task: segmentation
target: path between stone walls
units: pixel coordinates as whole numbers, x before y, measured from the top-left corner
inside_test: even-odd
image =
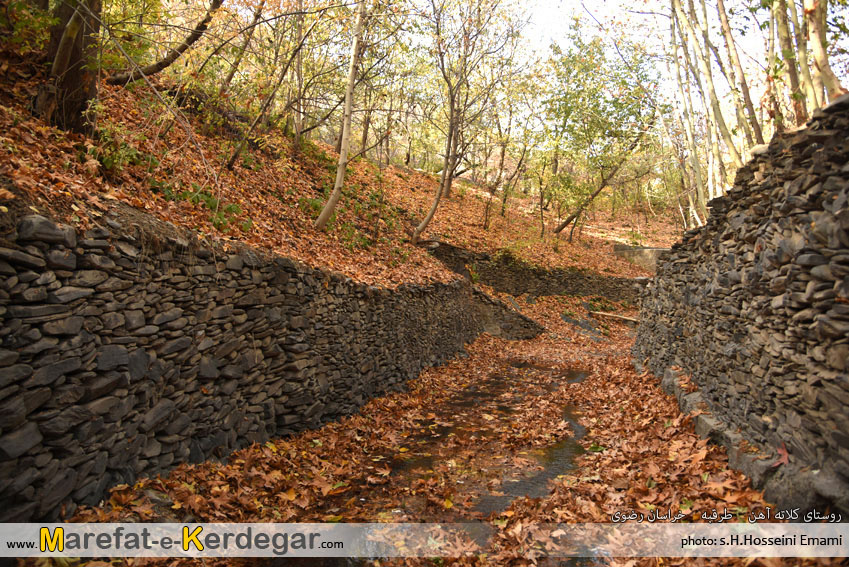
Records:
[[[466,346],[467,355],[423,371],[405,390],[374,398],[357,414],[314,430],[236,451],[225,463],[209,462],[179,467],[166,476],[115,489],[105,505],[79,510],[74,521],[111,521],[442,522],[478,520],[491,522],[498,530],[482,556],[457,560],[330,561],[276,560],[272,565],[494,565],[565,564],[545,558],[513,528],[527,522],[609,522],[614,511],[670,508],[696,514],[704,510],[729,508],[739,515],[766,506],[761,493],[752,489],[746,476],[729,469],[725,451],[695,434],[691,418],[681,414],[675,400],[662,391],[656,378],[635,373],[629,356],[634,330],[617,323],[600,323],[603,340],[597,341],[564,320],[563,313],[581,317],[586,311],[580,298],[550,297],[533,300],[515,299],[521,310],[547,328],[535,339],[512,341],[485,335]],[[206,565],[251,564],[240,562],[206,560]],[[654,560],[636,560],[630,565],[655,565]],[[701,564],[719,564],[719,560],[703,560]]]

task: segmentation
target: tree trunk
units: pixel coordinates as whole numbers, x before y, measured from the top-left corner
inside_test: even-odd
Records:
[[[265,0],[261,0],[255,12],[251,23],[236,57],[231,65],[230,70],[219,88],[219,96],[223,95],[228,91],[230,84],[236,73],[246,51],[251,41],[258,22],[260,20]]]
[[[444,176],[442,192],[443,197],[447,199],[450,197],[454,177],[457,167],[459,159],[458,152],[461,118],[457,116],[458,112],[455,111],[454,127],[453,125],[454,132],[451,138],[452,142],[448,157],[448,171],[446,176]]]
[[[683,108],[683,116],[682,125],[684,128],[689,149],[689,156],[695,179],[696,188],[700,191],[704,192],[704,179],[698,155],[698,148],[695,139],[695,130],[692,118],[692,102],[688,93],[685,89],[678,56],[678,49],[676,39],[676,25],[674,17],[672,20],[672,29],[671,46],[673,50],[673,57],[676,73],[676,81],[678,88],[678,92]],[[679,31],[681,26],[677,26]]]
[[[810,69],[810,64],[808,56],[807,39],[807,33],[800,21],[796,4],[796,0],[791,0],[788,5],[790,9],[790,16],[793,26],[796,51],[798,58],[802,81],[808,102],[809,108],[813,109],[820,108],[823,104],[814,86]]]
[[[64,129],[82,132],[87,130],[93,116],[88,116],[89,103],[97,97],[98,74],[91,64],[96,58],[97,40],[99,33],[101,6],[100,0],[81,0],[77,2],[64,2],[59,4],[55,14],[58,22],[51,30],[48,58],[53,61],[47,84],[41,86],[34,105],[34,112],[45,120]]]
[[[794,111],[796,124],[801,125],[807,121],[807,112],[804,94],[801,89],[794,46],[791,39],[787,11],[787,5],[786,0],[774,0],[772,8],[775,15],[779,42],[781,49],[785,73],[789,79],[790,87],[790,97]]]
[[[414,231],[411,239],[413,244],[417,244],[422,234],[432,220],[435,214],[444,191],[445,184],[450,183],[451,173],[449,172],[452,148],[454,145],[454,141],[456,126],[456,95],[453,91],[449,93],[449,121],[442,169],[439,186],[436,191],[435,197],[431,207],[428,213]]]
[[[804,0],[805,17],[808,22],[808,28],[814,54],[815,64],[828,95],[829,100],[833,100],[846,92],[831,68],[828,57],[825,19],[827,12],[827,0]]]
[[[767,79],[766,94],[771,104],[772,108],[770,115],[773,120],[775,132],[779,133],[784,131],[784,118],[776,93],[775,81],[771,73],[767,73]],[[769,33],[767,51],[768,68],[773,68],[775,61],[775,26],[776,26],[774,14],[770,13]]]
[[[107,79],[107,83],[115,85],[129,83],[160,72],[168,67],[195,43],[201,38],[207,29],[215,11],[221,6],[223,0],[211,0],[210,5],[204,17],[195,27],[186,39],[178,46],[172,49],[164,58],[157,62],[142,68],[136,68],[112,75]]]
[[[717,0],[717,8],[729,58],[738,78],[744,103],[748,116],[749,123],[755,138],[758,144],[764,144],[764,139],[760,124],[759,124],[747,82],[745,73],[742,67],[736,45],[731,30],[723,0]]]
[[[333,190],[329,199],[315,222],[315,228],[323,230],[331,217],[340,198],[348,161],[348,153],[350,145],[350,134],[354,87],[362,37],[363,23],[365,16],[365,10],[366,0],[361,0],[355,25],[346,90],[343,122],[341,136],[341,145],[337,167],[336,178]]]
[[[500,216],[505,217],[506,215],[507,204],[509,196],[515,188],[518,183],[526,154],[527,150],[527,144],[524,144],[520,157],[520,159],[512,176],[508,181],[503,193],[500,214]],[[556,166],[556,155],[554,165]]]
[[[360,145],[360,153],[365,156],[368,148],[368,137],[370,126],[372,110],[370,107],[366,112],[363,121],[363,128],[361,140]]]
[[[680,0],[672,0],[673,11],[679,22],[686,31],[694,47],[696,57],[700,66],[702,75],[706,81],[705,89],[715,116],[716,125],[725,143],[735,165],[739,168],[743,165],[741,157],[735,145],[723,116],[722,112],[713,82],[712,73],[710,69],[710,63],[699,42],[693,25],[683,11]]]
[[[296,148],[300,148],[303,134],[303,117],[304,113],[303,96],[303,62],[302,51],[299,51],[296,60],[295,64],[296,84],[297,88],[294,113],[294,127],[295,133],[294,140]],[[297,27],[298,44],[302,43],[303,37],[303,25],[304,21],[303,6],[303,0],[298,0],[297,5],[298,14]]]

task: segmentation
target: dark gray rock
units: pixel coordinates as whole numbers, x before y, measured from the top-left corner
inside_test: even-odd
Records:
[[[10,366],[16,362],[20,355],[16,352],[8,350],[0,349],[0,367]]]
[[[133,383],[146,375],[149,366],[150,358],[148,354],[142,349],[138,349],[129,354],[128,360],[130,379]]]
[[[85,389],[84,397],[81,401],[86,402],[113,392],[116,388],[128,386],[129,382],[127,375],[114,371],[110,371],[105,374],[83,384]]]
[[[3,388],[7,386],[31,375],[33,371],[31,366],[24,364],[17,364],[12,366],[0,369],[0,388]]]
[[[77,263],[76,255],[70,250],[64,250],[52,249],[47,254],[47,266],[54,269],[65,270],[72,271],[76,269]]]
[[[145,432],[154,431],[158,429],[171,415],[175,411],[175,406],[174,402],[168,399],[161,400],[145,414],[141,421],[141,430]]]
[[[44,435],[50,437],[58,437],[68,432],[75,426],[92,418],[92,413],[83,407],[79,406],[70,406],[55,416],[39,424],[39,428]]]
[[[129,354],[126,347],[119,345],[108,345],[100,347],[97,351],[97,370],[104,371],[112,370],[121,366],[129,364]]]
[[[21,251],[0,247],[0,258],[9,262],[9,263],[19,265],[30,268],[42,268],[46,267],[46,263],[44,259],[38,257]]]
[[[40,215],[30,215],[22,218],[18,228],[18,240],[29,241],[35,240],[52,243],[59,243],[69,248],[76,246],[76,233],[72,227],[65,225],[60,225]]]
[[[39,444],[43,438],[38,426],[33,422],[28,422],[22,427],[0,437],[0,459],[5,460],[14,459],[24,454],[32,448]]]
[[[199,377],[206,379],[212,379],[217,378],[220,374],[217,361],[212,358],[205,356],[201,358],[199,369]]]
[[[152,323],[154,325],[161,325],[168,322],[178,319],[182,314],[183,310],[175,307],[164,312],[158,314],[153,318]]]
[[[90,296],[94,293],[94,289],[79,287],[69,286],[65,286],[48,295],[51,303],[69,303],[77,299]]]
[[[54,383],[61,377],[69,373],[79,370],[83,364],[79,357],[72,358],[67,358],[58,362],[42,367],[33,372],[31,378],[24,383],[24,387],[30,388],[49,385]]]
[[[74,286],[88,288],[93,288],[107,280],[109,276],[106,272],[97,270],[81,270],[76,272],[74,276],[69,281],[69,286]]]
[[[143,311],[137,310],[131,310],[124,312],[124,314],[126,321],[126,328],[130,331],[134,330],[141,327],[145,325],[145,317]]]
[[[191,337],[181,337],[165,343],[158,351],[158,354],[163,356],[186,350],[192,343]]]
[[[42,327],[43,332],[50,335],[77,335],[80,331],[84,322],[84,317],[67,317],[67,318],[51,321],[43,324]]]
[[[24,422],[28,413],[23,396],[14,396],[0,404],[0,429],[4,430],[8,430],[16,427]]]

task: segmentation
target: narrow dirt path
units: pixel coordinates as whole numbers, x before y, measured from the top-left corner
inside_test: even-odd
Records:
[[[238,451],[225,464],[210,462],[177,468],[165,478],[142,480],[132,487],[116,487],[107,506],[79,511],[75,520],[117,521],[436,522],[482,520],[499,528],[486,557],[458,559],[457,564],[529,565],[542,561],[540,546],[515,526],[535,522],[610,522],[614,511],[664,509],[687,511],[727,507],[742,515],[766,504],[744,476],[728,469],[725,451],[697,438],[689,418],[681,415],[673,399],[662,392],[656,378],[636,375],[629,359],[634,330],[618,323],[602,322],[591,325],[586,313],[599,307],[575,298],[552,297],[529,302],[521,298],[515,301],[522,311],[545,325],[548,331],[534,340],[512,342],[485,335],[467,347],[468,356],[426,371],[409,385],[408,391],[371,400],[359,414],[316,430]],[[327,562],[280,560],[275,565],[366,565],[368,561]],[[421,560],[394,561],[374,564],[432,564]],[[206,561],[205,565],[233,564],[233,560]],[[617,305],[607,305],[618,313],[634,315]],[[654,564],[654,560],[639,560],[629,564]]]

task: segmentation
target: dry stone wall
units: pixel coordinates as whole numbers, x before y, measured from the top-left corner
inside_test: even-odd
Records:
[[[510,338],[529,338],[541,332],[537,324],[473,289],[466,281],[391,289],[373,288],[278,257],[268,257],[248,248],[232,254],[179,235],[175,227],[146,218],[138,224],[125,219],[139,213],[124,209],[124,215],[106,220],[102,226],[81,234],[36,214],[21,218],[16,230],[0,238],[0,500],[0,522],[57,518],[63,506],[67,515],[80,503],[96,503],[110,486],[167,470],[178,463],[223,457],[237,448],[319,424],[356,411],[370,396],[400,388],[423,369],[463,352],[463,346],[484,331]]]
[[[659,264],[657,276],[642,296],[641,320],[634,352],[636,362],[646,361],[657,377],[676,364],[692,377],[708,407],[730,433],[725,438],[743,437],[769,454],[786,443],[791,463],[771,468],[772,460],[756,476],[770,499],[795,507],[835,506],[849,511],[849,97],[844,97],[816,115],[805,129],[776,136],[767,147],[758,148],[752,161],[739,170],[733,189],[724,197],[710,201],[711,213],[706,226],[688,233]]]
[[[494,256],[484,253],[478,253],[441,242],[431,246],[431,253],[453,271],[471,280],[478,280],[499,292],[506,293],[517,297],[526,294],[534,297],[559,295],[580,296],[602,296],[610,300],[629,302],[636,304],[640,293],[648,281],[648,277],[630,278],[599,275],[589,270],[571,269],[559,269],[549,270],[531,265],[511,255],[507,250]]]

